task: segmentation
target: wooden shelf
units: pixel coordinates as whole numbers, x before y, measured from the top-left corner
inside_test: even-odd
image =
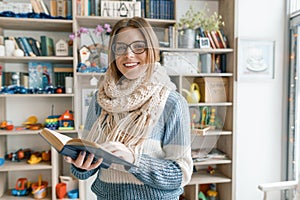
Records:
[[[4,164],[5,165],[0,166],[0,172],[7,172],[16,171],[39,170],[51,170],[52,168],[51,163],[49,162],[41,162],[37,164],[29,164],[24,161],[19,162],[15,162],[9,161],[6,160]]]
[[[195,135],[198,136],[196,135],[205,136],[209,136],[224,135],[232,135],[232,131],[215,130],[210,130],[203,132],[204,131],[199,131],[199,129],[191,129],[191,134]]]
[[[213,103],[209,103],[199,102],[201,103],[196,103],[190,104],[192,103],[187,104],[190,106],[188,107],[199,106],[231,106],[234,104],[231,102],[221,102]]]
[[[202,184],[215,183],[226,183],[231,182],[231,179],[216,171],[214,174],[208,174],[204,169],[202,172],[202,170],[199,172],[193,173],[191,180],[188,185]]]
[[[169,76],[173,76],[188,77],[231,77],[234,75],[231,73],[199,73],[195,74],[169,74]]]
[[[11,189],[7,191],[6,192],[1,198],[0,196],[0,200],[33,200],[35,199],[33,195],[34,194],[30,194],[27,196],[17,196],[19,197],[11,195]],[[51,193],[51,188],[49,188],[51,187],[47,188],[47,196],[42,200],[49,200],[53,199]]]
[[[229,164],[233,162],[229,159],[208,159],[203,161],[194,162],[194,166],[199,166],[210,165],[225,164]]]
[[[36,62],[47,62],[63,64],[73,64],[73,57],[60,57],[50,56],[46,56],[28,57],[30,56],[19,57],[9,56],[11,57],[5,56],[0,56],[0,62],[11,63],[25,63],[25,64],[33,61]]]
[[[0,98],[3,97],[1,98],[11,97],[9,98],[13,97],[20,98],[20,97],[22,98],[27,97],[31,98],[40,97],[48,97],[46,98],[51,97],[59,98],[68,97],[74,97],[74,94],[0,94]]]
[[[9,136],[26,135],[36,135],[41,131],[39,130],[26,130],[16,131],[12,131],[0,130],[0,137],[1,135],[4,136],[6,135]],[[56,130],[59,132],[65,134],[72,134],[76,133],[77,135],[77,131],[75,130]]]
[[[232,49],[217,49],[207,48],[199,49],[195,48],[191,49],[187,48],[160,48],[161,51],[170,52],[195,52],[201,54],[206,54],[210,53],[217,54],[229,53],[233,53],[235,51]]]
[[[76,19],[78,26],[88,27],[89,28],[93,28],[102,23],[107,23],[111,25],[112,26],[118,21],[123,18],[121,17],[110,17],[92,16],[77,16]],[[153,19],[145,19],[154,27],[167,27],[176,23],[176,20],[171,20]]]
[[[73,20],[50,19],[44,19],[24,18],[4,17],[0,17],[0,26],[2,29],[17,30],[26,30],[30,31],[34,30],[41,31],[64,32],[72,32],[72,28]]]

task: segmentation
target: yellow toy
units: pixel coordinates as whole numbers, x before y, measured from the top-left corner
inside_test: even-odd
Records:
[[[190,91],[186,90],[187,89],[182,89],[182,93],[183,91],[186,95],[186,99],[188,103],[198,103],[200,100],[200,91],[199,87],[197,83],[192,83],[190,87]]]

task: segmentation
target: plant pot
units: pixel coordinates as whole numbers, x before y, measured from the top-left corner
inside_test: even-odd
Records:
[[[195,46],[195,30],[191,29],[184,29],[179,31],[178,44],[179,48],[194,48]]]

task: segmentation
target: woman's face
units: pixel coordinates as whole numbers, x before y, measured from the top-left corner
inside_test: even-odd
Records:
[[[115,43],[113,47],[115,54],[116,64],[119,71],[128,79],[135,79],[145,72],[147,68],[146,61],[147,53],[146,42],[142,33],[138,29],[130,27],[128,27],[120,30],[116,37]]]

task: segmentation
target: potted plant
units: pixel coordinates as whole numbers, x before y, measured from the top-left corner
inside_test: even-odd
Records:
[[[224,22],[222,20],[222,16],[217,14],[216,12],[209,16],[209,10],[206,4],[203,9],[196,12],[191,6],[188,11],[184,14],[182,18],[180,18],[178,24],[177,22],[175,26],[178,30],[179,36],[179,47],[184,48],[194,48],[195,44],[195,30],[201,27],[203,31],[204,30],[207,31],[218,30],[220,26],[224,26]]]

